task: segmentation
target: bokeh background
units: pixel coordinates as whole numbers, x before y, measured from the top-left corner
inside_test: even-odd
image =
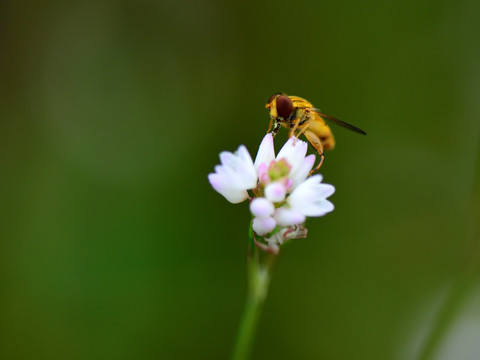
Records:
[[[161,1],[42,1],[6,0],[0,6],[0,359],[228,359],[234,341],[246,294],[245,251],[249,213],[247,203],[233,206],[208,186],[207,175],[218,162],[218,153],[245,144],[253,155],[268,126],[267,99],[276,91],[304,97],[327,113],[366,129],[367,138],[333,126],[338,148],[328,154],[321,171],[327,183],[335,184],[335,211],[324,218],[308,220],[309,238],[289,243],[280,256],[260,324],[252,359],[478,359],[480,334],[479,239],[477,228],[479,216],[480,45],[480,7],[478,1],[257,1],[227,2],[215,0]],[[276,139],[278,149],[286,138],[284,130]]]

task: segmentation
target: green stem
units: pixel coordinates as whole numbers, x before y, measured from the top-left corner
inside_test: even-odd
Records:
[[[248,283],[248,290],[245,308],[236,341],[231,360],[245,360],[249,359],[255,336],[256,330],[263,305],[267,295],[269,283],[271,276],[271,272],[276,255],[265,254],[265,262],[261,263],[258,250],[251,241],[247,255]]]

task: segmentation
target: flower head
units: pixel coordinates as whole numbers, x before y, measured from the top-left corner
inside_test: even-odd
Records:
[[[212,187],[229,201],[233,203],[238,203],[250,198],[250,210],[253,216],[252,227],[257,235],[264,236],[269,246],[279,245],[290,238],[306,237],[307,230],[301,225],[305,222],[307,216],[318,217],[332,211],[334,206],[327,198],[334,193],[335,189],[332,185],[321,183],[322,175],[317,175],[307,178],[315,160],[315,155],[306,156],[308,144],[293,137],[289,139],[275,157],[275,153],[272,134],[268,133],[263,139],[259,147],[254,163],[244,145],[240,146],[236,153],[224,152],[220,154],[221,165],[215,166],[215,173],[209,174],[208,178]],[[248,190],[253,195],[249,197]]]
[[[227,199],[230,203],[238,203],[243,201],[248,198],[247,190],[255,187],[257,182],[257,174],[255,169],[253,166],[253,162],[249,153],[245,146],[241,145],[235,154],[230,152],[224,152],[220,153],[220,157],[221,165],[217,165],[215,168],[215,172],[208,175],[209,181],[213,188]]]

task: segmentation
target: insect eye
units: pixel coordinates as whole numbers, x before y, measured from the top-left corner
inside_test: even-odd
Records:
[[[282,93],[277,93],[273,95],[269,98],[269,99],[267,103],[268,104],[270,104],[275,98],[276,97],[279,95],[282,95]]]
[[[277,112],[280,117],[287,118],[292,113],[293,109],[293,103],[289,97],[284,95],[281,95],[277,97],[276,104]]]

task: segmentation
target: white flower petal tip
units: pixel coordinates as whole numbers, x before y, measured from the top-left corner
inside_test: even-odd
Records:
[[[263,139],[259,147],[255,161],[254,166],[258,172],[260,165],[264,164],[268,167],[271,161],[275,159],[275,153],[274,148],[273,137],[271,133],[267,133]]]
[[[327,198],[334,194],[335,190],[335,188],[333,185],[327,184],[320,184],[321,188],[322,196],[326,198]]]
[[[305,156],[308,148],[308,144],[301,140],[291,137],[284,145],[278,154],[276,158],[278,160],[282,159],[286,159],[288,163],[294,166],[299,163],[301,163]]]
[[[276,224],[275,220],[271,217],[261,218],[256,217],[255,219],[254,217],[252,224],[252,228],[255,232],[257,234],[261,236],[265,235],[269,233],[275,228]]]
[[[323,179],[323,176],[320,174],[317,174],[313,175],[308,179],[310,182],[321,183]]]
[[[250,210],[252,214],[256,217],[264,218],[273,215],[275,209],[274,206],[271,201],[268,200],[264,198],[256,198],[251,201],[250,206]]]

